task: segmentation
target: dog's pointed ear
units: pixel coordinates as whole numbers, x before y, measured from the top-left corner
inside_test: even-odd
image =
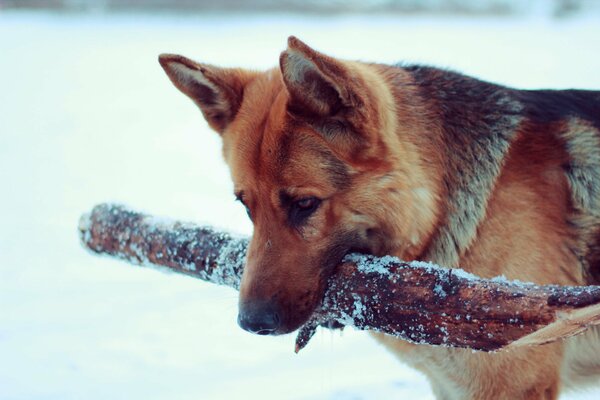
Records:
[[[303,115],[310,114],[322,117],[331,116],[345,108],[358,107],[362,101],[353,88],[351,73],[343,62],[314,50],[294,36],[289,36],[288,41],[288,47],[280,56],[280,67],[284,82],[291,97],[290,106],[291,112]]]
[[[255,73],[240,69],[221,68],[210,65],[198,63],[183,56],[170,54],[161,54],[158,61],[174,85],[182,92],[193,100],[195,104],[199,107],[210,126],[221,135],[235,117],[241,105],[245,86],[255,77]]]

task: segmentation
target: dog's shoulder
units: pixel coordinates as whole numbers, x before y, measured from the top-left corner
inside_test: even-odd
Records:
[[[444,158],[443,195],[447,202],[445,220],[438,228],[423,258],[443,265],[457,266],[461,257],[476,237],[479,224],[485,217],[487,204],[503,167],[512,143],[517,136],[524,117],[522,104],[512,96],[509,88],[487,82],[452,71],[421,65],[403,65],[403,69],[409,72],[431,117],[437,121],[441,137],[438,142]]]
[[[562,170],[567,182],[573,214],[567,224],[575,228],[578,245],[577,255],[582,260],[587,258],[591,275],[596,270],[600,278],[600,156],[600,91],[574,90],[521,90],[491,83],[452,71],[421,65],[403,65],[399,66],[410,73],[425,103],[439,121],[443,147],[439,150],[445,154],[445,195],[448,211],[424,257],[445,265],[456,265],[477,235],[477,228],[486,217],[487,206],[508,160],[513,159],[515,154],[532,153],[523,156],[521,162],[539,163],[540,174],[544,174],[544,165],[553,170]]]

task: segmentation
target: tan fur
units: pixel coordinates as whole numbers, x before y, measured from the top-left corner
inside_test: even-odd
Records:
[[[462,268],[483,277],[505,276],[509,279],[517,279],[544,284],[552,283],[570,285],[584,284],[583,275],[573,275],[573,269],[557,269],[557,264],[565,266],[576,265],[577,261],[564,244],[570,235],[569,229],[557,222],[563,220],[566,212],[566,182],[559,170],[561,158],[553,159],[550,153],[544,152],[549,156],[539,165],[533,165],[526,151],[520,151],[524,146],[515,145],[488,205],[487,217],[478,230],[478,236],[460,262]],[[400,358],[426,373],[438,397],[444,399],[551,399],[557,398],[560,383],[560,370],[564,344],[558,343],[530,349],[519,349],[497,354],[474,353],[470,351],[453,349],[444,350],[418,347],[385,338],[381,342],[400,353]],[[556,202],[549,202],[548,193],[552,193]],[[407,352],[404,347],[416,347]]]
[[[392,254],[406,260],[421,259],[459,267],[483,277],[499,276],[544,284],[580,285],[589,282],[586,258],[598,231],[599,192],[589,182],[600,174],[600,154],[588,151],[599,142],[594,128],[583,120],[543,125],[520,117],[520,104],[500,95],[497,103],[510,115],[489,128],[491,137],[481,144],[468,142],[454,150],[445,135],[445,123],[434,115],[445,106],[423,95],[412,75],[400,68],[338,60],[318,52],[292,37],[287,50],[281,54],[280,67],[263,73],[215,69],[178,56],[161,56],[161,63],[177,87],[196,102],[212,125],[223,137],[223,155],[229,166],[236,193],[249,210],[255,226],[240,292],[240,307],[255,301],[272,302],[280,311],[282,322],[276,333],[286,333],[298,328],[308,317],[320,299],[331,270],[348,251],[359,250],[378,255]],[[415,345],[379,334],[373,335],[403,361],[426,373],[438,399],[556,399],[562,386],[596,380],[600,369],[600,335],[597,330],[564,342],[491,354]],[[320,198],[319,208],[299,224],[293,221],[291,209],[299,199]],[[564,165],[575,158],[579,160],[567,175]],[[462,207],[461,201],[473,203]]]

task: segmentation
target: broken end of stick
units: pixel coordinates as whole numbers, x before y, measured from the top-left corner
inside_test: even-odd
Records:
[[[300,328],[297,335],[295,346],[295,352],[296,354],[306,346],[315,333],[318,325],[312,323],[308,323]]]
[[[596,304],[568,311],[557,311],[555,321],[544,327],[505,346],[504,349],[509,349],[517,347],[527,346],[542,345],[573,336],[578,334],[593,326],[600,325],[600,304]]]
[[[92,232],[94,225],[98,226],[98,218],[105,217],[111,213],[115,215],[120,212],[126,211],[128,210],[126,206],[122,204],[112,203],[102,203],[97,205],[89,212],[83,213],[80,217],[78,223],[78,230],[80,241],[84,244],[86,248],[99,252],[100,250],[91,248],[89,244],[93,241]]]

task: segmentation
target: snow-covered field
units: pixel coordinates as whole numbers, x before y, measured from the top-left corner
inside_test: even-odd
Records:
[[[159,52],[177,52],[214,64],[260,68],[275,65],[290,33],[335,56],[387,62],[410,60],[450,67],[490,80],[521,87],[600,88],[600,17],[587,16],[561,21],[522,19],[407,18],[376,16],[327,18],[280,15],[262,16],[87,16],[0,12],[0,361],[0,399],[391,399],[433,399],[424,377],[398,362],[362,332],[321,333],[298,355],[293,354],[293,336],[273,338],[249,335],[236,326],[236,292],[186,278],[133,267],[112,260],[91,256],[79,246],[76,231],[78,216],[100,201],[119,201],[152,213],[209,223],[249,235],[252,229],[241,206],[234,201],[227,170],[221,160],[218,136],[209,131],[195,107],[172,87],[155,60]],[[600,389],[562,398],[567,399],[598,399]]]

